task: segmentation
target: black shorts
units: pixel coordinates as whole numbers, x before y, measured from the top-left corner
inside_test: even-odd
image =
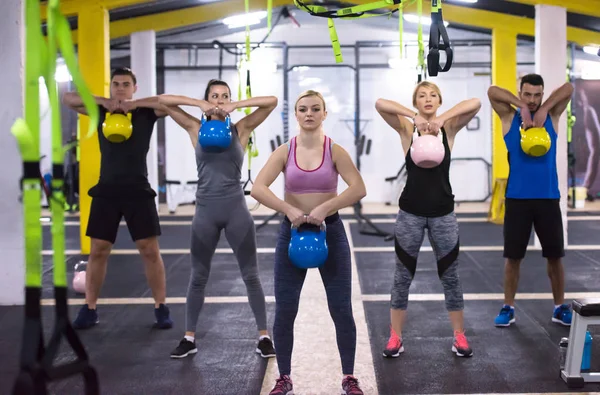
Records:
[[[531,235],[532,225],[539,239],[542,249],[542,255],[546,258],[559,258],[564,257],[564,237],[562,216],[559,199],[513,199],[507,198],[505,202],[504,233],[504,258],[519,259],[524,258]]]
[[[161,231],[158,214],[156,207],[154,198],[132,199],[123,199],[100,197],[93,197],[91,205],[88,225],[86,234],[88,237],[108,241],[114,244],[115,242],[121,218],[124,217],[132,239],[134,242],[138,240],[160,235]]]

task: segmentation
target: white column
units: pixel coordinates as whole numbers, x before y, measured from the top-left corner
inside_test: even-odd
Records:
[[[567,52],[567,15],[566,8],[546,5],[536,5],[535,26],[535,56],[536,72],[544,78],[545,85],[544,92],[544,100],[556,89],[566,82]],[[561,116],[557,130],[558,135],[557,148],[557,167],[560,193],[561,197],[561,208],[563,219],[565,246],[568,245],[567,223],[568,179],[567,119],[565,110]],[[536,245],[540,244],[536,236]]]
[[[131,34],[131,67],[137,78],[137,82],[138,88],[136,94],[136,98],[141,98],[156,95],[156,49],[155,40],[156,36],[154,31],[142,31]],[[156,204],[158,208],[158,161],[157,140],[156,123],[152,135],[150,142],[150,146],[147,157],[148,178],[152,188],[157,192]]]
[[[23,94],[24,86],[23,82],[24,74],[24,50],[23,2],[19,0],[12,0],[3,4],[0,16],[0,32],[3,37],[0,41],[0,53],[2,53],[2,94],[2,111],[0,111],[0,162],[3,168],[0,172],[0,183],[2,191],[0,202],[0,220],[1,226],[0,249],[2,256],[2,262],[0,266],[0,305],[24,304],[25,257],[24,246],[23,205],[17,200],[20,194],[19,181],[22,175],[22,161],[16,140],[10,132],[15,119],[24,116]]]

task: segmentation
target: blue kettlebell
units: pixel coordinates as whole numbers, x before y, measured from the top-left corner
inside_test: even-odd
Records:
[[[207,120],[203,113],[201,121],[201,125],[199,133],[198,141],[203,150],[207,152],[218,153],[225,151],[230,146],[232,138],[232,134],[230,124],[230,116],[226,117],[225,121],[217,120]]]
[[[300,231],[296,226],[292,225],[291,230],[291,239],[288,248],[288,256],[291,262],[297,267],[301,269],[318,268],[324,264],[328,256],[328,248],[326,238],[326,226],[324,221],[318,230],[304,230]]]

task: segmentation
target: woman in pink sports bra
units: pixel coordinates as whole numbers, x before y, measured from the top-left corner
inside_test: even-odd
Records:
[[[290,377],[294,322],[298,309],[300,295],[307,270],[298,268],[291,263],[288,257],[288,247],[291,237],[291,224],[301,227],[319,227],[324,220],[326,224],[326,239],[329,251],[327,261],[319,269],[327,294],[329,310],[335,325],[337,342],[340,353],[343,374],[342,393],[348,395],[363,395],[357,380],[353,375],[356,345],[356,329],[353,316],[351,300],[351,254],[343,223],[338,213],[339,209],[350,206],[366,195],[365,185],[360,174],[346,150],[333,142],[323,133],[322,124],[327,115],[325,101],[320,93],[310,90],[301,94],[295,103],[295,113],[300,129],[299,134],[275,150],[256,178],[251,195],[262,204],[286,215],[281,225],[275,255],[275,289],[276,309],[273,333],[277,351],[277,359],[280,376],[269,395],[293,395],[293,385]],[[285,200],[279,199],[269,188],[282,171],[285,176]],[[349,187],[341,195],[337,192],[339,174]]]

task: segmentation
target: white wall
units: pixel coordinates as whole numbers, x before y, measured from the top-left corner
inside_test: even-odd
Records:
[[[412,93],[416,79],[416,72],[389,68],[364,69],[360,73],[361,121],[368,139],[372,140],[370,156],[362,156],[361,170],[369,192],[364,202],[383,202],[389,199],[385,178],[395,174],[404,162],[399,139],[375,112],[374,105],[377,98],[385,97],[410,105]],[[325,123],[326,134],[344,147],[355,159],[354,132],[354,71],[349,68],[300,68],[289,72],[289,136],[294,136],[297,132],[293,109],[295,98],[305,89],[316,89],[324,94],[329,115]],[[275,95],[280,98],[278,108],[257,130],[257,141],[260,154],[252,163],[254,178],[271,153],[269,140],[283,134],[282,112],[283,108],[283,70],[273,72],[270,67],[274,62],[282,66],[282,53],[280,49],[260,48],[252,52],[252,61],[257,64],[252,74],[253,96]],[[269,37],[270,42],[284,41],[291,45],[318,44],[328,46],[322,49],[291,49],[289,56],[289,65],[310,64],[335,64],[330,44],[326,23],[314,23],[299,30],[290,25],[278,26]],[[461,100],[471,97],[486,98],[485,93],[490,82],[489,69],[453,68],[450,73],[442,73],[431,81],[438,83],[444,95],[443,112]],[[196,180],[196,169],[193,151],[188,136],[169,118],[166,125],[167,180]],[[485,199],[489,186],[487,168],[483,162],[456,161],[452,167],[452,179],[457,199]],[[454,157],[479,157],[491,162],[491,119],[488,105],[485,101],[480,115],[480,129],[476,131],[464,131],[459,134],[454,149]],[[165,75],[165,92],[201,97],[209,79],[217,77],[218,71],[168,71]],[[352,44],[357,40],[398,40],[396,29],[356,29],[356,23],[339,23],[335,21],[341,44]],[[204,50],[191,54],[186,50],[170,50],[165,53],[165,66],[214,65],[218,64],[218,51]],[[398,46],[389,48],[361,49],[361,64],[370,63],[386,64],[388,60],[399,56]],[[490,61],[489,47],[460,47],[455,50],[459,62],[474,61]],[[231,87],[236,100],[238,77],[236,71],[223,71],[223,77]],[[244,42],[244,32],[218,38],[221,42]],[[344,64],[353,65],[355,61],[353,48],[343,48]],[[283,197],[283,175],[273,185],[274,192]],[[224,64],[235,65],[235,56],[225,53]],[[410,59],[416,59],[416,47],[410,47],[405,55]],[[253,31],[252,40],[260,40],[267,31]],[[415,40],[415,35],[409,32],[404,35],[405,42]],[[339,190],[343,191],[347,185],[340,179]],[[199,109],[189,109],[195,116],[200,116]],[[241,177],[246,178],[246,163]],[[475,72],[482,72],[483,76],[474,76]],[[234,121],[243,115],[237,112]],[[427,46],[427,34],[424,38]]]
[[[0,30],[4,38],[0,40],[0,52],[3,56],[2,101],[2,111],[0,111],[0,145],[2,153],[0,161],[4,170],[0,174],[0,185],[2,185],[2,198],[0,202],[0,221],[3,225],[0,241],[0,249],[3,259],[0,268],[0,305],[22,305],[24,301],[25,257],[23,206],[19,200],[20,190],[20,180],[23,174],[22,159],[17,142],[10,131],[16,119],[24,117],[23,90],[24,82],[24,41],[23,6],[22,1],[11,1],[3,4],[0,16]]]
[[[368,194],[364,202],[386,202],[390,200],[389,185],[383,179],[396,174],[404,162],[399,138],[376,113],[374,105],[377,98],[384,97],[410,106],[417,75],[413,64],[404,69],[376,68],[360,68],[360,115],[367,138],[372,140],[370,155],[361,157],[361,172],[366,183]],[[325,96],[328,112],[325,128],[326,133],[355,157],[354,136],[354,72],[348,68],[314,68],[297,68],[289,73],[289,134],[291,138],[297,133],[293,109],[294,102],[299,93],[307,89],[318,89]],[[450,72],[427,78],[442,89],[443,103],[440,113],[447,110],[462,100],[474,97],[481,99],[482,107],[478,115],[480,129],[471,131],[464,129],[458,134],[453,151],[453,158],[481,158],[491,165],[492,135],[492,111],[487,98],[487,90],[491,83],[490,67],[455,67]],[[278,108],[257,130],[257,140],[260,156],[253,160],[253,178],[271,154],[269,141],[282,133],[283,88],[282,49],[264,47],[252,52],[252,96],[275,95],[280,98]],[[335,64],[325,19],[314,18],[299,29],[290,24],[277,25],[269,37],[269,42],[285,42],[291,45],[326,45],[323,49],[290,49],[288,65],[313,64]],[[451,180],[456,200],[477,200],[486,198],[489,192],[491,171],[483,160],[454,160],[451,167]],[[195,160],[189,139],[169,118],[166,125],[167,179],[196,180]],[[341,45],[353,44],[357,41],[398,41],[397,22],[382,18],[377,28],[372,21],[367,26],[355,21],[335,21]],[[201,97],[209,79],[218,77],[217,69],[210,71],[166,71],[165,92]],[[172,50],[165,53],[166,66],[217,65],[220,53],[216,50],[200,50],[197,55],[186,50]],[[390,59],[399,58],[399,47],[363,48],[360,54],[360,64],[386,64]],[[454,49],[454,63],[491,62],[490,48],[486,46],[461,47]],[[411,43],[404,54],[409,64],[417,62],[414,28],[406,22],[404,40]],[[517,62],[534,62],[534,48],[531,44],[518,47]],[[236,71],[223,71],[223,79],[231,85],[234,100],[238,100],[238,77]],[[490,39],[489,35],[454,30],[450,29],[450,39],[479,38]],[[216,38],[224,43],[241,43],[245,42],[244,31]],[[354,49],[342,48],[344,64],[355,65]],[[267,29],[253,29],[251,39],[254,43],[263,39]],[[283,175],[272,186],[277,196],[283,197]],[[519,65],[518,76],[535,71],[534,65]],[[225,65],[236,65],[236,57],[225,52],[223,61]],[[428,28],[424,27],[425,50],[427,55]],[[347,186],[340,178],[339,187],[340,192]],[[235,113],[234,120],[240,119],[243,113]],[[247,161],[241,177],[246,178]],[[280,66],[276,73],[273,68],[275,63]],[[203,40],[210,43],[215,37]],[[199,117],[200,111],[191,111]]]

